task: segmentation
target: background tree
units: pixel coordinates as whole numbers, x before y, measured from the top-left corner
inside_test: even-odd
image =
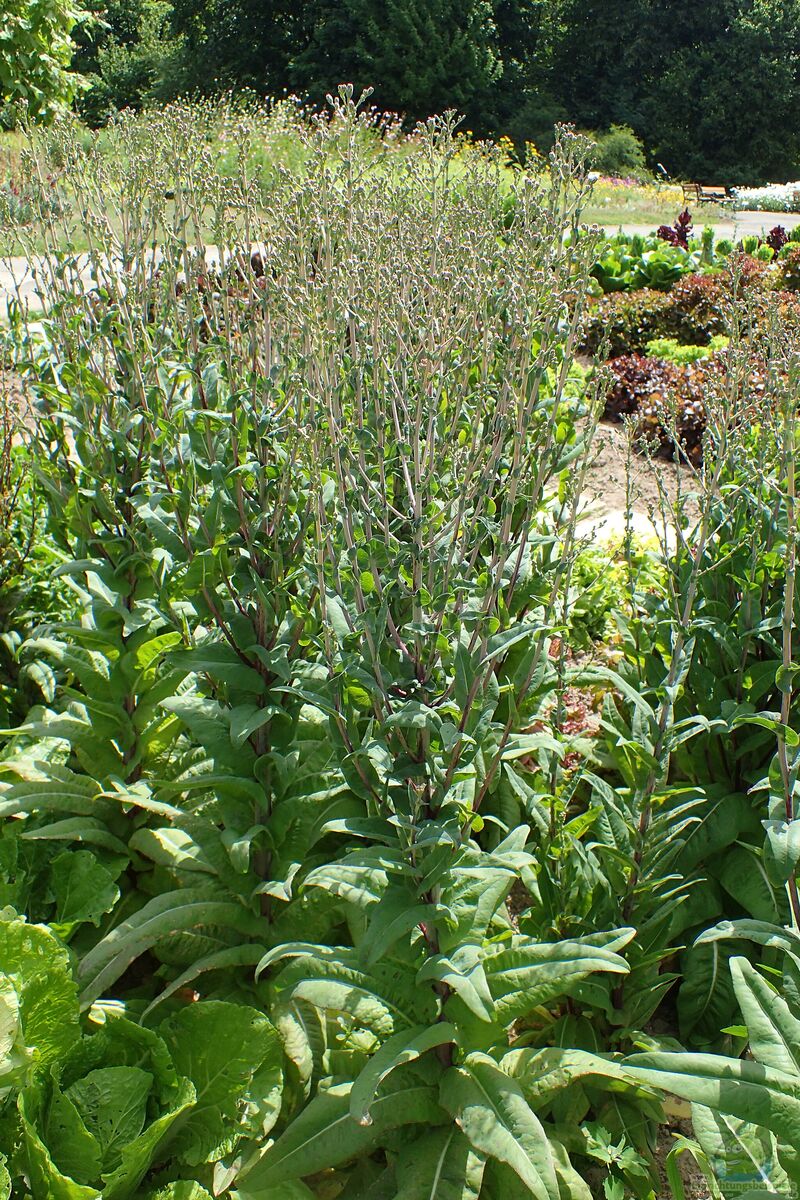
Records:
[[[357,87],[375,86],[373,102],[381,109],[399,112],[411,119],[420,119],[452,107],[467,115],[468,123],[485,131],[492,87],[503,73],[491,0],[355,0],[345,6],[334,0],[323,0],[316,4],[308,44],[293,57],[290,70],[292,85],[319,101],[340,82],[353,82]]]
[[[725,183],[754,183],[797,178],[800,159],[800,4],[795,0],[713,0],[703,5],[702,17],[695,12],[673,32],[674,45],[660,71],[652,73],[641,96],[642,132],[653,155],[670,165],[671,171],[702,180],[712,173]],[[660,5],[663,37],[670,25],[668,5]]]
[[[0,16],[0,122],[7,124],[13,123],[16,105],[22,102],[33,117],[45,120],[72,100],[81,83],[80,76],[69,69],[74,49],[72,34],[79,24],[89,15],[73,0],[3,0]]]
[[[204,93],[229,88],[249,88],[265,94],[279,94],[289,87],[289,64],[296,52],[307,44],[317,3],[294,3],[290,0],[173,0],[173,30],[184,39],[185,89]]]
[[[91,27],[79,30],[76,38],[77,48],[73,64],[86,78],[90,86],[78,98],[78,108],[83,118],[92,126],[103,125],[116,111],[126,108],[140,108],[149,101],[167,98],[184,89],[186,80],[185,59],[181,38],[174,35],[171,28],[172,6],[169,0],[107,0],[99,5],[95,0],[98,19]]]

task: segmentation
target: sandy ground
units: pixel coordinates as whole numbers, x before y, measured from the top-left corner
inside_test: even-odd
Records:
[[[626,511],[628,500],[628,439],[625,427],[616,421],[602,421],[599,426],[594,444],[593,458],[588,471],[578,528],[578,536],[607,541],[622,541],[626,532]],[[633,515],[632,525],[635,533],[641,537],[666,539],[667,546],[675,545],[674,523],[668,519],[666,531],[660,509],[664,500],[673,505],[678,494],[692,490],[692,475],[689,468],[665,459],[651,460],[643,454],[635,453],[631,458],[630,498]]]

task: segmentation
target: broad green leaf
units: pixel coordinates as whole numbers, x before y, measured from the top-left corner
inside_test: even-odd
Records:
[[[350,1113],[359,1124],[371,1125],[370,1108],[380,1085],[391,1072],[406,1063],[416,1059],[434,1047],[457,1043],[457,1032],[454,1026],[444,1022],[439,1022],[432,1026],[418,1026],[391,1036],[370,1059],[361,1072],[353,1085],[350,1097]]]
[[[452,1068],[444,1075],[440,1089],[441,1104],[453,1117],[475,1150],[487,1158],[499,1159],[513,1170],[538,1200],[559,1200],[559,1189],[553,1159],[544,1129],[530,1108],[518,1084],[507,1075],[487,1056],[472,1053],[461,1066]]]
[[[292,998],[306,1000],[315,1006],[333,1013],[345,1013],[383,1039],[400,1029],[421,1023],[421,1019],[433,1022],[438,1012],[433,991],[416,987],[414,969],[392,960],[374,964],[368,972],[362,969],[356,952],[343,947],[320,946],[306,943],[287,943],[270,952],[260,961],[257,971],[283,957],[293,957],[294,961],[285,966],[274,982],[282,1001]]]
[[[32,1195],[50,1200],[99,1200],[104,1193],[93,1187],[81,1185],[61,1172],[54,1163],[46,1146],[38,1132],[43,1120],[41,1089],[27,1089],[20,1096],[18,1100],[22,1132],[21,1160],[24,1165],[24,1171],[29,1181]]]
[[[681,871],[687,874],[704,862],[713,861],[715,855],[734,843],[746,832],[756,833],[761,827],[751,799],[742,793],[735,792],[705,799],[703,806],[693,810],[700,819],[690,828],[680,852],[679,862]]]
[[[28,924],[12,910],[6,909],[0,915],[0,962],[18,997],[21,1026],[25,1045],[35,1051],[38,1062],[44,1065],[54,1062],[70,1050],[80,1036],[77,991],[66,949],[45,926]]]
[[[202,1001],[186,1007],[162,1026],[160,1031],[170,1050],[176,1070],[194,1084],[196,1096],[193,1110],[178,1134],[173,1151],[191,1165],[215,1161],[232,1152],[245,1129],[244,1121],[249,1110],[257,1111],[260,1137],[268,1133],[279,1113],[282,1087],[282,1053],[278,1033],[265,1016],[245,1005],[218,1001]]]
[[[770,821],[766,823],[767,832],[764,855],[766,865],[772,879],[781,884],[785,883],[795,874],[800,863],[800,821],[794,820],[790,822],[782,821]],[[753,912],[757,918],[760,914]]]
[[[694,944],[681,957],[682,976],[677,1001],[677,1007],[682,1040],[692,1039],[704,1047],[714,1047],[721,1035],[721,1030],[732,1023],[736,1016],[736,1005],[729,963],[738,948],[719,942]]]
[[[105,1185],[103,1189],[103,1200],[130,1200],[137,1195],[139,1186],[149,1168],[158,1161],[163,1148],[169,1143],[173,1125],[179,1124],[182,1117],[191,1110],[194,1100],[194,1089],[189,1081],[183,1080],[176,1095],[173,1108],[146,1126],[140,1135],[122,1148],[120,1168],[105,1178]]]
[[[150,1195],[147,1200],[213,1200],[212,1194],[193,1180],[184,1180],[169,1184]]]
[[[753,848],[736,845],[724,854],[718,870],[713,870],[722,886],[735,901],[738,907],[745,910],[755,919],[767,922],[777,922],[788,916],[785,894],[782,888],[773,884],[766,869],[760,853]]]
[[[56,905],[56,916],[59,923],[68,924],[83,922],[90,922],[97,925],[104,914],[110,912],[119,898],[120,893],[113,877],[89,850],[77,850],[61,853],[52,861],[51,868]]]
[[[697,938],[695,945],[709,944],[721,940],[748,940],[760,945],[800,954],[800,936],[791,929],[780,927],[774,924],[748,919],[739,919],[734,921],[724,920],[702,934]]]
[[[32,1051],[25,1046],[20,1007],[19,997],[11,979],[0,973],[0,1095],[6,1089],[18,1086],[24,1082],[32,1057]]]
[[[148,1100],[153,1082],[153,1075],[134,1066],[112,1066],[93,1070],[67,1088],[65,1094],[79,1114],[87,1130],[92,1134],[100,1148],[103,1171],[109,1173],[117,1169],[120,1164],[123,1147],[138,1137],[144,1127]]]
[[[5,1155],[0,1152],[0,1200],[10,1200],[12,1187],[11,1177],[7,1169],[6,1164],[7,1160]]]
[[[95,1134],[88,1129],[80,1113],[70,1098],[61,1091],[57,1084],[53,1083],[47,1111],[45,1132],[48,1151],[58,1170],[79,1183],[88,1185],[99,1183],[102,1167],[102,1147]]]
[[[251,1188],[247,1183],[229,1194],[233,1200],[319,1200],[313,1191],[298,1179],[259,1189]]]
[[[401,1150],[395,1169],[397,1191],[394,1200],[479,1200],[485,1161],[484,1157],[473,1149],[468,1140],[458,1128],[452,1126],[426,1134],[408,1144]]]

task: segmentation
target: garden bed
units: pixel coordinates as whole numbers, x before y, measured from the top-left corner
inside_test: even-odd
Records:
[[[182,104],[111,128],[102,158],[71,142],[55,187],[83,202],[82,233],[44,284],[42,322],[13,309],[2,341],[35,414],[2,479],[0,629],[0,998],[6,1035],[0,1048],[0,1194],[115,1200],[367,1200],[372,1198],[633,1200],[719,1193],[731,1182],[787,1194],[799,1177],[796,781],[798,775],[795,406],[796,246],[609,245],[581,229],[587,144],[563,130],[546,180],[507,175],[505,152],[455,143],[452,121],[431,120],[387,167],[372,124],[343,88],[331,119],[302,126],[302,170],[278,171],[265,193],[208,153],[198,112]],[[580,524],[593,489],[610,509],[651,508],[662,538],[641,538],[630,526],[610,548]],[[75,214],[54,203],[48,183],[35,236],[63,250]],[[637,448],[646,422],[677,460],[654,462]],[[52,132],[30,154],[47,181]],[[77,246],[92,241],[88,287]],[[207,261],[209,222],[221,253]]]

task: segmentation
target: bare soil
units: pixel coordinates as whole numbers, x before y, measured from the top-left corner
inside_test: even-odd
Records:
[[[604,419],[599,425],[594,446],[594,456],[588,472],[586,495],[597,515],[626,509],[627,498],[627,479],[628,461],[630,456],[632,505],[635,512],[648,516],[658,510],[662,495],[673,505],[680,490],[686,492],[692,488],[692,469],[686,465],[663,458],[652,458],[638,450],[629,456],[627,431],[622,424]]]

